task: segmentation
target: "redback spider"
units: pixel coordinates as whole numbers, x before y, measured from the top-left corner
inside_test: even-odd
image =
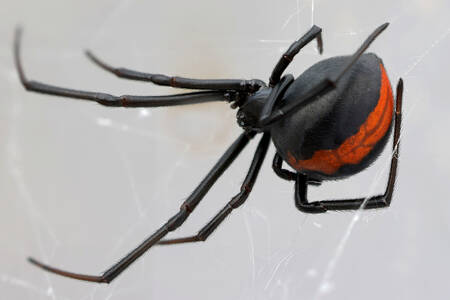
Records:
[[[212,80],[192,79],[139,72],[124,68],[115,68],[103,62],[90,52],[85,53],[93,62],[105,70],[123,78],[150,82],[159,85],[203,91],[163,96],[137,96],[131,95],[115,96],[110,94],[63,88],[29,80],[25,76],[19,55],[21,30],[16,31],[14,48],[15,62],[21,82],[27,90],[45,94],[94,101],[106,106],[125,107],[152,107],[182,105],[215,101],[231,102],[233,108],[238,108],[237,121],[244,131],[227,150],[182,205],[179,211],[137,247],[101,275],[97,276],[78,274],[54,268],[29,258],[30,262],[48,271],[70,278],[108,284],[155,244],[164,245],[205,241],[230,213],[245,202],[256,180],[271,140],[275,144],[276,152],[273,162],[273,168],[276,174],[283,179],[295,182],[295,205],[300,211],[308,213],[321,213],[331,210],[349,210],[388,207],[391,201],[396,177],[401,116],[403,82],[400,78],[397,87],[395,110],[391,86],[381,59],[374,54],[362,54],[389,23],[385,23],[376,29],[352,56],[333,57],[316,63],[296,79],[290,74],[281,76],[295,56],[306,45],[316,38],[320,54],[322,50],[321,28],[314,26],[299,39],[292,44],[275,65],[267,85],[261,80],[216,79]],[[240,191],[195,235],[172,239],[162,239],[170,232],[182,225],[216,181],[231,164],[255,135],[263,133]],[[370,197],[307,202],[307,185],[320,185],[323,180],[341,179],[355,174],[367,168],[379,155],[386,143],[394,126],[393,151],[387,187],[384,194]],[[288,163],[296,172],[281,168],[283,161]]]

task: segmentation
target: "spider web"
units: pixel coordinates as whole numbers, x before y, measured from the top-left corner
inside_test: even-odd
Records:
[[[392,26],[369,48],[383,58],[393,85],[402,76],[405,82],[404,104],[398,182],[391,208],[382,210],[306,215],[298,212],[293,205],[293,185],[278,179],[269,166],[275,150],[270,149],[256,186],[244,207],[234,212],[205,244],[167,247],[154,247],[109,286],[88,284],[54,276],[30,266],[24,258],[31,256],[55,266],[81,273],[98,274],[113,264],[169,218],[238,134],[233,111],[223,104],[208,104],[162,109],[109,109],[93,104],[24,92],[18,81],[11,58],[11,38],[0,43],[1,88],[0,129],[2,136],[0,180],[3,239],[0,258],[0,290],[7,298],[34,299],[303,299],[408,299],[439,298],[448,293],[445,270],[450,267],[449,209],[446,199],[450,162],[446,152],[449,104],[445,102],[445,83],[450,74],[448,54],[450,23],[446,15],[450,7],[445,1],[362,2],[350,1],[293,0],[266,2],[258,1],[213,3],[172,1],[157,6],[131,1],[101,2],[40,2],[39,6],[6,0],[4,4],[12,13],[0,12],[3,36],[11,37],[15,24],[20,22],[24,25],[23,58],[26,71],[30,78],[62,86],[124,94],[166,94],[174,91],[163,87],[117,79],[87,62],[82,53],[85,46],[114,65],[176,75],[209,78],[266,78],[282,51],[314,23],[324,28],[324,57],[346,54],[354,50],[377,25],[389,20]],[[183,227],[170,237],[194,234],[237,192],[249,165],[256,143],[256,138],[211,190]],[[328,183],[310,190],[310,199],[342,198],[376,194],[385,189],[391,154],[389,147],[370,169],[348,180]],[[296,75],[321,58],[311,44],[301,53],[287,71]]]

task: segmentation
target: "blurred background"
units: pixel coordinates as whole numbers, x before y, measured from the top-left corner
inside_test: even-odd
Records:
[[[449,79],[450,2],[445,0],[361,1],[352,0],[220,1],[18,1],[2,0],[0,14],[0,291],[3,299],[359,299],[449,299],[448,271],[450,266],[450,223],[448,135],[450,104],[446,90]],[[314,63],[324,58],[352,53],[375,28],[386,21],[392,23],[368,50],[382,56],[393,86],[401,76],[405,80],[404,112],[398,181],[391,208],[361,212],[335,212],[319,215],[307,215],[296,210],[293,199],[293,183],[280,180],[271,169],[274,146],[270,149],[253,192],[243,207],[235,211],[205,243],[152,248],[110,285],[97,285],[51,275],[27,263],[26,257],[32,256],[54,266],[80,273],[100,274],[150,234],[171,216],[240,132],[235,120],[235,112],[223,103],[152,109],[107,108],[92,103],[24,92],[13,65],[12,44],[14,27],[20,23],[24,29],[22,52],[24,67],[29,78],[61,86],[118,94],[161,95],[180,91],[145,83],[118,79],[90,63],[82,52],[88,48],[111,64],[150,72],[199,78],[260,78],[266,81],[282,52],[314,24],[323,28],[324,52],[320,57],[313,43],[298,55],[287,71],[297,76]],[[169,236],[178,237],[195,233],[239,190],[257,143],[256,138],[211,190],[183,227]],[[363,196],[382,192],[385,188],[391,153],[389,145],[381,158],[365,172],[344,181],[324,183],[320,188],[310,188],[310,200]]]

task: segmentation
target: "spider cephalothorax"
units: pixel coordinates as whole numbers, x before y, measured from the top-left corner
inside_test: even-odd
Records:
[[[233,210],[244,203],[252,189],[272,139],[277,150],[273,162],[273,169],[278,176],[286,180],[295,181],[295,205],[301,212],[320,213],[330,210],[344,210],[376,208],[390,206],[396,176],[400,130],[403,82],[400,78],[397,88],[395,106],[389,80],[381,60],[374,54],[363,54],[376,37],[387,27],[387,23],[376,29],[352,56],[335,57],[324,60],[314,65],[296,79],[290,74],[282,76],[284,71],[299,51],[312,40],[317,40],[320,54],[322,50],[321,28],[314,26],[303,36],[292,44],[277,63],[270,77],[268,86],[261,80],[239,80],[227,79],[201,80],[138,72],[124,68],[115,68],[103,62],[88,51],[87,56],[103,69],[123,78],[150,82],[160,85],[199,90],[195,92],[164,96],[141,96],[127,95],[117,96],[108,94],[63,88],[28,80],[25,75],[20,60],[20,29],[16,33],[14,55],[20,79],[26,89],[34,92],[94,101],[107,106],[142,107],[171,106],[216,101],[232,102],[232,108],[238,108],[237,121],[244,131],[227,150],[188,198],[183,203],[178,212],[136,248],[100,276],[85,275],[56,269],[30,258],[30,262],[48,271],[64,276],[87,281],[109,283],[152,246],[204,241]],[[172,239],[162,239],[170,232],[181,226],[215,182],[231,164],[254,136],[259,133],[263,133],[240,191],[196,235]],[[392,127],[394,127],[393,152],[387,187],[384,194],[360,198],[307,202],[307,185],[320,185],[322,180],[344,178],[365,169],[379,154],[386,144]],[[293,168],[295,172],[281,168],[284,161]]]
[[[270,93],[272,89],[271,87],[263,87],[256,92],[247,96],[245,100],[241,105],[237,113],[237,122],[239,126],[246,130],[260,130],[259,124],[264,106]]]

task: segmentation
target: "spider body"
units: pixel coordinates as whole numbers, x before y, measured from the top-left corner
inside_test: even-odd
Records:
[[[396,178],[400,130],[403,83],[401,78],[397,85],[395,108],[390,84],[381,60],[375,54],[362,54],[389,23],[377,28],[352,56],[335,57],[324,60],[314,65],[296,79],[290,74],[282,76],[286,68],[303,47],[313,40],[317,40],[320,54],[322,50],[321,28],[314,26],[298,40],[293,43],[275,65],[267,86],[262,80],[220,79],[194,79],[139,72],[124,68],[115,68],[105,63],[88,51],[88,56],[95,64],[121,78],[151,82],[158,85],[200,90],[195,92],[163,96],[114,95],[59,87],[27,79],[20,60],[20,29],[16,33],[14,48],[15,62],[21,82],[27,90],[45,94],[91,101],[110,107],[152,107],[182,105],[215,101],[232,102],[232,108],[239,108],[236,121],[245,130],[228,148],[199,184],[181,205],[179,211],[135,248],[101,275],[88,275],[70,272],[55,268],[30,258],[30,262],[48,271],[75,279],[100,283],[110,283],[150,248],[156,245],[169,245],[205,241],[233,210],[242,205],[248,197],[255,183],[271,141],[275,144],[277,150],[273,160],[273,170],[282,179],[295,182],[294,203],[300,211],[308,213],[322,213],[327,211],[381,208],[390,205]],[[253,138],[261,132],[262,135],[239,192],[195,235],[164,240],[164,237],[182,225],[218,179]],[[307,201],[307,189],[309,185],[319,185],[322,180],[337,179],[352,175],[362,170],[374,161],[386,144],[392,126],[394,129],[392,155],[387,187],[383,194],[367,197],[331,200]],[[282,168],[283,161],[295,169],[295,173]]]
[[[279,154],[292,167],[298,171],[318,180],[338,179],[349,176],[361,171],[370,165],[379,156],[387,141],[392,127],[393,111],[393,100],[391,87],[381,60],[374,54],[363,54],[354,65],[339,81],[335,89],[324,95],[308,106],[295,112],[270,126],[270,134]],[[318,62],[300,76],[289,86],[281,100],[279,105],[300,100],[303,92],[312,82],[319,82],[339,71],[350,57],[335,57]]]

